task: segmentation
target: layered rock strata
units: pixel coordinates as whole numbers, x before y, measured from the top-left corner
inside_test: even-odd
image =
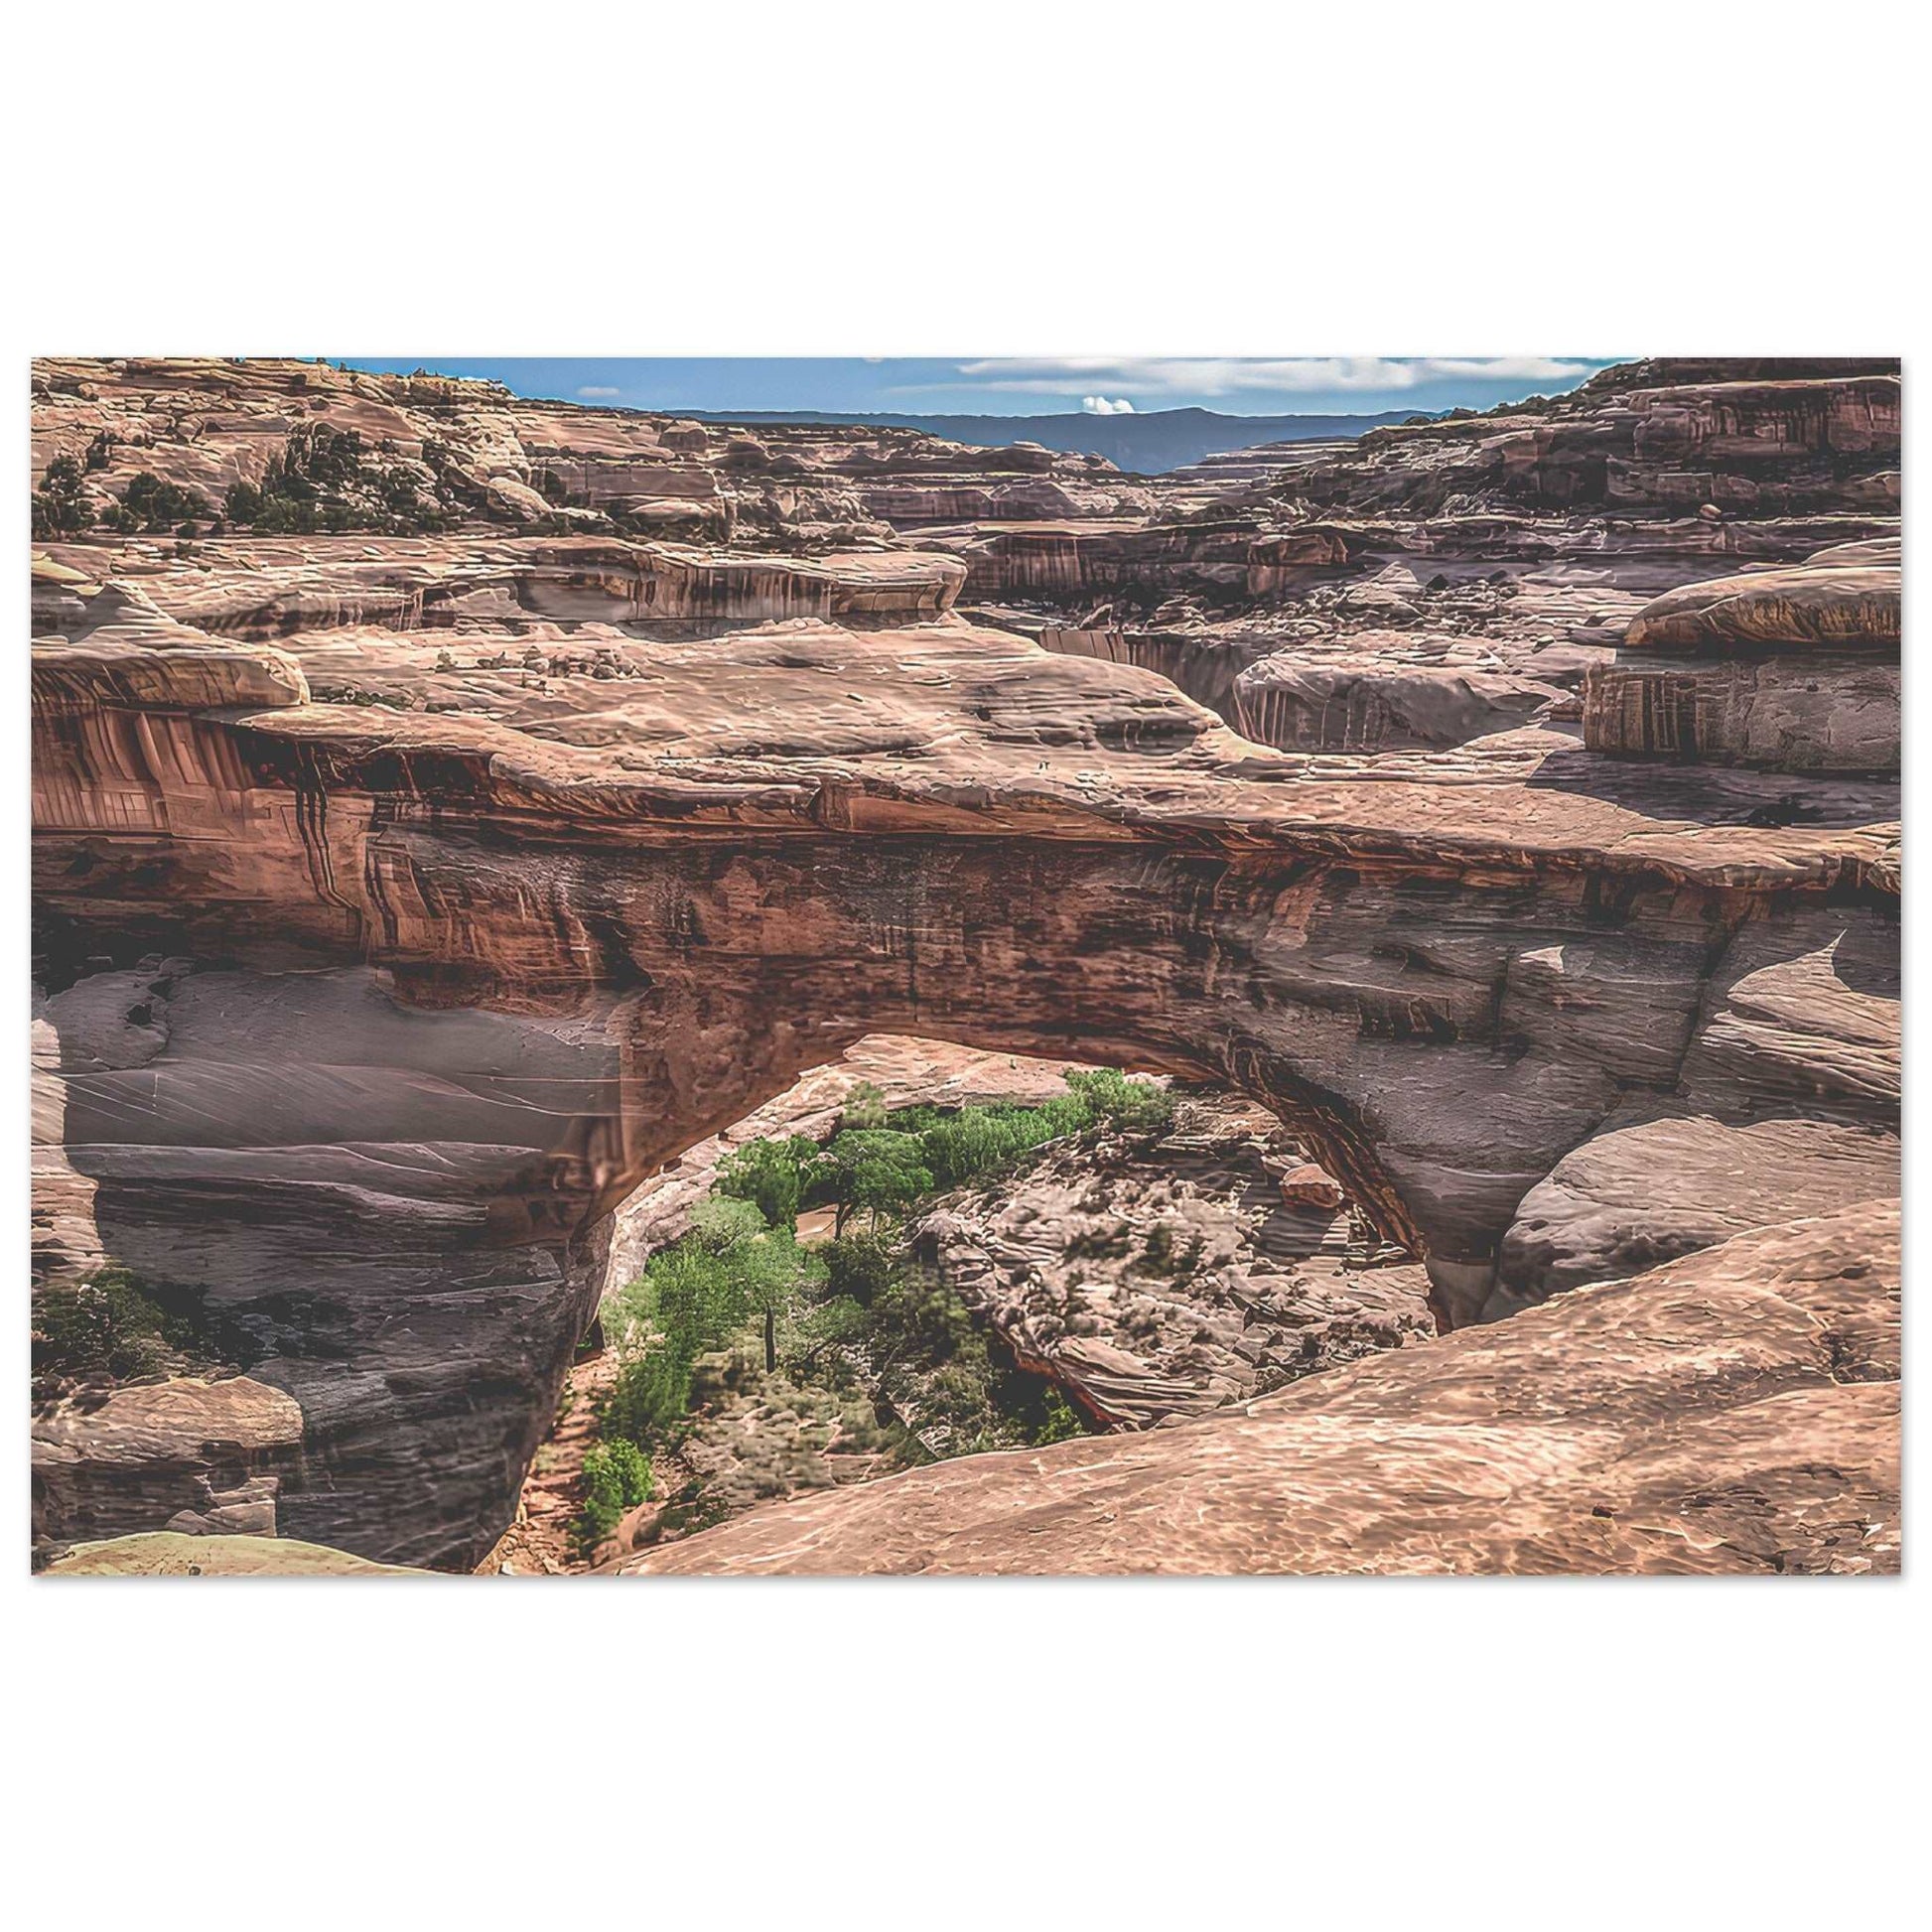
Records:
[[[468,1568],[500,1531],[604,1279],[616,1209],[642,1179],[877,1031],[1174,1074],[1251,1093],[1308,1143],[1383,1233],[1424,1257],[1439,1320],[1453,1326],[1657,1258],[1747,1226],[1769,1210],[1751,1164],[1782,1163],[1788,1203],[1896,1191],[1898,787],[1888,773],[1602,756],[1563,711],[1647,601],[1737,556],[1799,562],[1832,543],[1883,540],[1886,512],[1839,514],[1886,461],[1883,392],[1842,372],[1857,394],[1775,404],[1758,454],[1729,454],[1722,409],[1702,448],[1752,470],[1768,512],[1744,524],[1647,505],[1622,531],[1528,510],[1436,510],[1430,463],[1397,514],[1343,505],[1340,561],[1266,565],[1324,574],[1321,636],[1480,637],[1492,604],[1570,614],[1521,623],[1508,650],[1560,694],[1543,722],[1445,745],[1439,705],[1357,733],[1365,749],[1259,747],[1150,670],[1069,655],[947,610],[988,537],[923,527],[898,550],[705,551],[675,619],[639,614],[670,545],[540,537],[74,543],[36,571],[37,1265],[54,1282],[108,1259],[203,1306],[235,1340],[231,1369],[300,1411],[300,1453],[273,1473],[277,1530],[385,1560]],[[283,432],[253,416],[254,374],[123,364],[45,367],[44,435],[65,444],[103,400],[149,399],[151,461],[180,445],[216,462]],[[1131,588],[1169,569],[1242,601],[1271,503],[1134,539],[1120,516],[1090,535]],[[612,428],[714,480],[770,477],[726,431],[652,422]],[[459,389],[433,394],[476,451],[538,433],[519,404]],[[241,1485],[207,1458],[138,1507],[207,1517]],[[232,379],[240,429],[179,410]],[[1632,1197],[1624,1147],[1647,1147],[1653,1199]],[[1381,576],[1395,555],[1441,560],[1415,587]],[[1654,416],[1609,388],[1580,413]],[[406,407],[351,380],[343,407]],[[1714,1122],[1741,1155],[1669,1156],[1708,1144]],[[850,446],[818,468],[877,476]],[[1302,619],[1269,607],[1279,649]],[[1382,491],[1394,449],[1363,458]],[[557,437],[590,432],[532,405]]]
[[[1614,755],[1683,758],[1796,770],[1891,773],[1899,768],[1901,753],[1901,573],[1896,564],[1834,562],[1828,554],[1800,568],[1769,570],[1684,586],[1650,603],[1631,622],[1613,661],[1591,667],[1585,681],[1584,734],[1591,749]]]

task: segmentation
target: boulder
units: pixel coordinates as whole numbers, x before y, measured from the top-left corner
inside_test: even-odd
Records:
[[[1290,1206],[1332,1215],[1340,1210],[1346,1199],[1341,1188],[1317,1164],[1304,1163],[1284,1172],[1279,1184],[1282,1200]]]
[[[1875,564],[1837,564],[1773,570],[1687,585],[1653,601],[1632,621],[1623,639],[1627,649],[1726,654],[1805,645],[1821,651],[1847,650],[1897,653],[1901,635],[1901,580],[1899,571]]]
[[[486,493],[491,502],[514,518],[523,519],[541,518],[553,514],[553,506],[540,492],[514,478],[494,477],[486,483]]]

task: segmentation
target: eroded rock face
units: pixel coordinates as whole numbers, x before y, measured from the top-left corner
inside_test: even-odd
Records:
[[[1582,1289],[1501,1322],[1368,1359],[1243,1407],[1173,1428],[951,1461],[851,1490],[781,1503],[620,1565],[624,1574],[1296,1574],[1888,1573],[1899,1569],[1899,1290],[1896,1204],[1873,1203],[1752,1232],[1630,1280]]]
[[[32,1463],[36,1534],[58,1544],[118,1535],[158,1521],[175,1530],[275,1536],[278,1526],[277,1501],[283,1481],[299,1471],[304,1428],[303,1410],[286,1393],[244,1376],[212,1381],[183,1377],[120,1388],[99,1401],[70,1400],[34,1424]]]
[[[274,358],[49,358],[34,363],[33,476],[62,456],[84,464],[87,498],[105,512],[141,472],[202,496],[218,519],[231,484],[260,485],[294,432],[354,434],[371,464],[408,480],[444,526],[467,529],[550,523],[610,529],[613,514],[655,536],[716,543],[738,538],[777,538],[786,556],[891,538],[890,511],[914,524],[937,510],[990,518],[1146,508],[1147,496],[1102,459],[1039,449],[972,450],[914,430],[834,425],[710,426],[643,412],[525,400],[492,383],[428,375],[394,376]],[[356,531],[393,530],[381,492],[361,493]]]
[[[280,1477],[278,1529],[386,1560],[469,1567],[499,1532],[606,1273],[615,1211],[641,1179],[881,1030],[1050,1059],[1105,1061],[1240,1088],[1270,1106],[1386,1233],[1426,1258],[1438,1318],[1458,1324],[1577,1280],[1583,1246],[1517,1240],[1526,1199],[1580,1150],[1644,1116],[1817,1122],[1869,1138],[1896,1133],[1896,947],[1897,786],[1890,778],[1604,758],[1564,719],[1449,744],[1420,732],[1355,755],[1259,747],[1150,670],[1051,651],[952,608],[963,577],[1190,586],[1243,598],[1263,512],[1168,526],[1116,513],[1066,534],[1016,525],[756,551],[470,531],[447,537],[60,545],[38,576],[35,711],[38,1265],[69,1279],[97,1252],[202,1300],[241,1341],[236,1367],[301,1411],[301,1467]],[[1574,575],[1604,532],[1528,513],[1434,514],[1431,483],[1399,518],[1352,507],[1329,534],[1344,559],[1432,555],[1438,572],[1335,590],[1321,634],[1496,641],[1497,671],[1437,657],[1449,676],[1531,674],[1569,700],[1644,602],[1722,557],[1801,558],[1884,523],[1789,506],[1815,456],[1841,484],[1883,453],[1835,402],[1780,441],[1784,507],[1746,525],[1646,511],[1598,579]],[[643,458],[638,424],[620,418],[608,462],[655,489],[693,464],[715,491],[768,485],[776,445],[708,428]],[[539,433],[520,407],[457,390],[470,448]],[[813,458],[800,489],[923,458],[886,443]],[[1739,1224],[1733,1200],[1702,1199],[1665,1217],[1714,1239]],[[272,434],[248,410],[245,428],[180,434],[205,457]],[[116,363],[108,388],[172,393],[177,379]],[[57,440],[76,428],[85,397],[44,398]],[[1504,599],[1484,552],[1524,565]]]
[[[1385,428],[1284,467],[1251,466],[1256,487],[1213,490],[1211,475],[1170,478],[1158,509],[1141,518],[930,533],[969,565],[965,600],[1031,608],[1043,644],[1155,667],[1251,738],[1293,750],[1376,751],[1460,744],[1528,720],[1581,717],[1585,673],[1604,662],[1646,601],[1756,566],[1796,566],[1828,546],[1841,572],[1897,559],[1891,524],[1898,498],[1897,366],[1857,362],[1736,365],[1755,372],[1725,382],[1707,363],[1651,364],[1648,383],[1611,370],[1570,395],[1487,413]],[[1808,675],[1763,702],[1745,761],[1775,764],[1779,748],[1817,731],[1772,718],[1817,696]],[[1702,700],[1716,718],[1697,741],[1713,757],[1743,730],[1730,717],[1751,702],[1734,665]],[[1821,769],[1877,769],[1868,726],[1841,732]],[[1628,721],[1598,749],[1675,757],[1678,740]],[[1648,701],[1627,687],[1670,675],[1656,663],[1619,669],[1620,708],[1639,720]],[[1813,636],[1788,609],[1775,622],[1786,658],[1810,651]]]
[[[1309,1374],[1434,1334],[1424,1270],[1377,1255],[1352,1231],[1339,1187],[1318,1169],[1298,1160],[1267,1113],[1218,1100],[1184,1099],[1173,1129],[1153,1145],[1062,1149],[1011,1180],[951,1197],[911,1228],[913,1251],[992,1323],[1024,1366],[1050,1376],[1097,1424],[1141,1428],[1251,1398]]]
[[[1893,563],[1832,561],[1685,586],[1652,602],[1631,621],[1616,659],[1587,670],[1584,705],[1585,738],[1591,749],[1622,756],[1675,757],[1792,770],[1894,772],[1901,762],[1901,572]]]

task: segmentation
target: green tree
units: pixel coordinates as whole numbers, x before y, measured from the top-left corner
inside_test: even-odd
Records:
[[[848,1129],[839,1133],[824,1152],[816,1190],[836,1204],[834,1238],[844,1235],[846,1220],[854,1209],[866,1208],[876,1225],[880,1213],[900,1213],[934,1188],[933,1173],[926,1163],[920,1136],[884,1129]]]
[[[151,533],[176,529],[196,518],[207,518],[212,514],[209,505],[200,493],[169,483],[150,472],[142,471],[131,478],[123,491],[121,505],[124,515]]]
[[[86,496],[81,467],[71,456],[52,459],[43,475],[42,487],[31,495],[31,525],[34,538],[49,540],[77,535],[94,523],[94,512]]]
[[[691,1233],[651,1257],[642,1276],[606,1302],[603,1312],[607,1330],[624,1359],[604,1416],[606,1433],[646,1445],[672,1429],[689,1410],[692,1372],[697,1361],[755,1322],[760,1327],[765,1371],[776,1368],[778,1333],[810,1289],[824,1281],[824,1264],[799,1244],[790,1228],[768,1226],[755,1202],[723,1196],[699,1204]]]
[[[795,1229],[797,1213],[806,1188],[809,1170],[817,1164],[818,1145],[806,1136],[794,1135],[781,1140],[761,1138],[746,1143],[721,1162],[715,1186],[718,1194],[755,1203],[765,1221],[775,1228]]]

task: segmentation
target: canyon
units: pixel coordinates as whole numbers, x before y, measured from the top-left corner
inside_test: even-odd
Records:
[[[1181,1348],[1052,1350],[1040,1284],[986,1311],[1110,1433],[790,1497],[611,1566],[625,1571],[1889,1570],[1898,1551],[1900,442],[1896,364],[1653,362],[1610,368],[1565,397],[1140,479],[1094,457],[837,423],[733,426],[522,400],[489,385],[292,362],[40,361],[35,367],[35,478],[69,460],[89,510],[37,536],[34,561],[34,1271],[42,1294],[119,1267],[191,1314],[209,1360],[164,1376],[55,1391],[35,1413],[35,1539],[43,1556],[152,1533],[322,1546],[376,1565],[471,1570],[502,1536],[597,1306],[658,1240],[678,1163],[885,1036],[1002,1057],[1124,1067],[1266,1112],[1400,1261],[1385,1315],[1404,1338],[1276,1384],[1221,1366],[1151,1407]],[[262,531],[231,514],[316,424],[357,440],[361,476],[304,528]],[[925,1231],[998,1284],[1032,1251],[997,1199]],[[144,474],[201,501],[179,528],[100,528]],[[1093,1175],[1048,1168],[1027,1180],[1064,1223]]]

